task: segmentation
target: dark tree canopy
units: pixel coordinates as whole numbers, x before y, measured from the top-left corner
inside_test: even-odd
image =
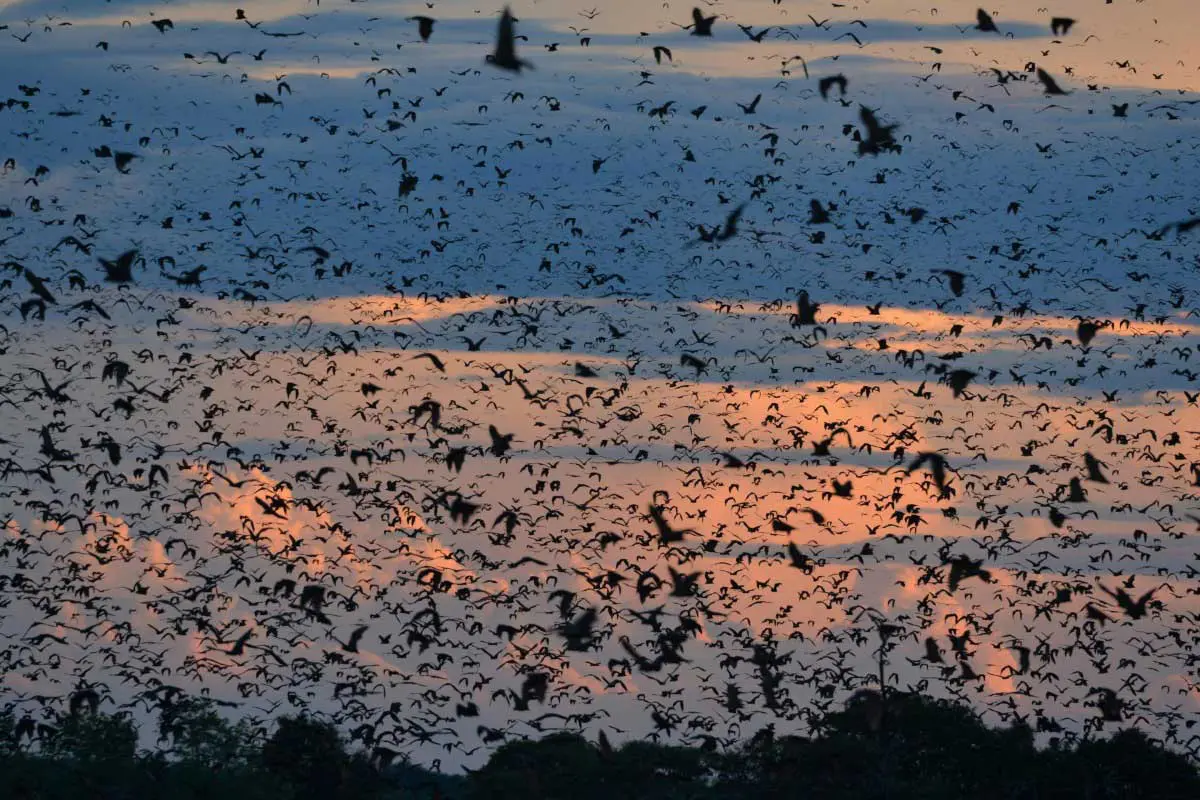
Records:
[[[1185,757],[1167,750],[1131,727],[1072,746],[1035,747],[1034,732],[1024,723],[1001,729],[987,727],[967,706],[906,693],[889,694],[885,702],[874,691],[862,691],[837,712],[815,721],[813,736],[777,735],[769,725],[741,743],[722,743],[699,732],[692,747],[633,740],[616,747],[570,732],[551,733],[539,740],[510,741],[497,748],[483,767],[464,776],[443,775],[412,764],[381,746],[351,749],[332,723],[305,715],[280,718],[269,732],[229,722],[206,700],[178,699],[160,714],[158,750],[138,752],[138,730],[127,717],[79,709],[50,725],[37,726],[11,712],[0,714],[0,797],[24,800],[65,800],[83,797],[242,800],[385,800],[404,798],[437,798],[471,800],[609,800],[613,798],[653,798],[657,800],[769,800],[801,796],[837,799],[1086,798],[1090,800],[1200,798],[1200,774]]]

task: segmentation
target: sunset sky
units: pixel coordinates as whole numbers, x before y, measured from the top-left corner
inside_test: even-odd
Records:
[[[1071,735],[1111,733],[1095,707],[1098,688],[1117,692],[1126,720],[1179,749],[1195,748],[1181,722],[1196,713],[1200,494],[1198,230],[1198,66],[1190,48],[1200,10],[1186,0],[1013,2],[987,9],[1000,32],[977,31],[974,3],[725,1],[700,9],[717,17],[712,38],[689,36],[690,4],[515,2],[517,53],[534,67],[517,75],[489,65],[500,9],[467,3],[291,2],[224,3],[0,2],[1,130],[0,273],[0,702],[49,721],[85,686],[149,724],[164,685],[217,698],[230,718],[265,720],[306,708],[424,763],[451,770],[481,765],[496,742],[563,729],[682,743],[742,741],[767,724],[791,733],[876,680],[879,621],[899,626],[886,668],[892,687],[967,700],[991,722],[1055,720]],[[597,621],[584,649],[570,650],[563,628],[592,608]],[[894,145],[869,154],[864,108],[893,130]],[[101,262],[133,250],[132,281],[112,282]],[[520,697],[532,674],[549,678],[545,698]],[[650,507],[685,535],[664,544]],[[419,40],[413,14],[437,18],[429,42]],[[803,292],[818,306],[812,325],[797,310]],[[1051,16],[1075,19],[1066,35],[1051,35]],[[326,593],[320,609],[299,598],[317,585]],[[1067,93],[1048,96],[1039,69]]]

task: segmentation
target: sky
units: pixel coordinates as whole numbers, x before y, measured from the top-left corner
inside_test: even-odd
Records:
[[[1184,1],[1013,3],[987,9],[997,31],[977,30],[974,4],[717,2],[712,38],[689,35],[690,5],[514,3],[521,74],[488,65],[501,9],[468,3],[288,2],[234,3],[0,2],[3,148],[0,176],[0,523],[3,527],[0,703],[51,722],[83,687],[152,728],[157,703],[176,690],[213,697],[229,717],[261,724],[301,709],[330,716],[354,741],[450,771],[479,766],[498,742],[559,730],[725,747],[768,725],[794,733],[878,678],[879,625],[896,626],[885,654],[889,687],[968,701],[993,725],[1025,718],[1041,738],[1104,735],[1133,724],[1183,752],[1196,748],[1185,723],[1196,711],[1198,453],[1197,292],[1196,184],[1197,69],[1186,42],[1200,12]],[[867,113],[892,130],[893,146],[863,153]],[[1122,721],[1101,720],[1102,691],[1120,698]],[[419,40],[414,14],[437,19],[429,42]],[[105,280],[124,252],[131,280]],[[1040,69],[1066,93],[1049,96]],[[1076,20],[1055,36],[1051,17]]]

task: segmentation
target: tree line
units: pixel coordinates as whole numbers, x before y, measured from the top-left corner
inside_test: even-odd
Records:
[[[602,736],[596,743],[576,733],[560,732],[535,740],[508,741],[493,752],[485,766],[464,775],[445,775],[412,764],[385,747],[352,747],[331,722],[309,715],[282,717],[269,733],[223,718],[214,702],[201,698],[177,698],[159,708],[157,748],[138,750],[138,728],[127,713],[108,714],[82,703],[50,725],[10,710],[0,714],[0,796],[17,800],[397,800],[401,798],[437,798],[441,800],[606,800],[640,798],[660,800],[770,800],[786,798],[962,800],[1085,798],[1089,800],[1200,798],[1200,773],[1185,756],[1169,751],[1134,728],[1121,729],[1107,736],[1035,747],[1033,729],[1020,721],[1005,728],[989,728],[965,705],[913,694],[861,691],[842,709],[817,721],[810,736],[778,735],[769,724],[744,743],[729,744],[701,734],[693,747],[634,740],[614,747]]]

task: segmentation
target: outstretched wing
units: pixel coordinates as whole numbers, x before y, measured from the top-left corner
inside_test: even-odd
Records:
[[[882,131],[875,115],[869,108],[862,106],[860,109],[860,118],[863,124],[867,129],[869,139],[876,139]]]
[[[1047,72],[1041,68],[1037,68],[1037,76],[1039,80],[1043,85],[1047,94],[1056,95],[1067,94],[1057,83],[1055,79]]]
[[[651,504],[649,510],[656,527],[658,533],[661,538],[666,539],[673,533],[663,515],[661,508]]]
[[[495,55],[495,60],[500,63],[512,63],[515,59],[515,52],[513,18],[508,8],[506,7],[499,21]]]
[[[737,232],[737,225],[740,219],[746,204],[743,203],[738,206],[728,215],[724,229],[721,234],[720,238],[725,239],[732,238]]]

